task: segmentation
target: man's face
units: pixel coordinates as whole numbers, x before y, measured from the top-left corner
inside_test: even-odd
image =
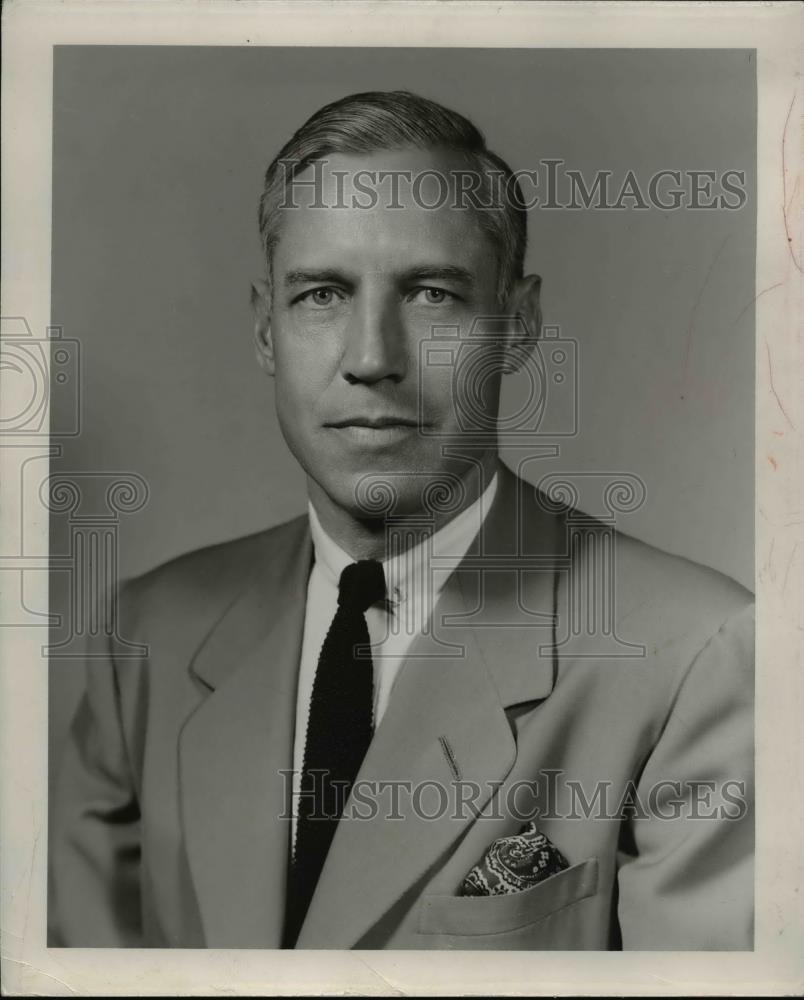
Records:
[[[389,207],[390,186],[382,184],[376,208],[351,206],[352,179],[357,171],[450,170],[457,166],[440,154],[416,149],[330,157],[321,171],[319,194],[326,205],[345,204],[351,207],[311,208],[315,191],[294,189],[296,207],[284,209],[272,262],[270,307],[264,334],[275,379],[277,415],[288,446],[310,478],[340,509],[365,518],[365,508],[358,500],[358,487],[369,475],[389,481],[398,497],[397,514],[422,510],[422,483],[441,474],[465,476],[468,464],[441,454],[444,441],[472,434],[455,406],[457,351],[450,363],[422,364],[422,342],[433,339],[433,327],[457,327],[465,339],[477,317],[499,314],[497,257],[474,212],[450,207],[451,197],[437,210],[416,203],[410,184],[401,183],[396,207]],[[471,370],[484,372],[482,391],[473,404],[480,423],[487,428],[497,413],[499,390],[499,341],[489,341],[487,362],[473,354]],[[417,201],[437,202],[436,187],[424,185]],[[311,167],[298,180],[313,179]]]

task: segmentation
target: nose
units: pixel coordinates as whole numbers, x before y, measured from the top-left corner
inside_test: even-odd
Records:
[[[353,311],[340,370],[345,380],[352,384],[361,383],[373,384],[385,379],[400,383],[407,373],[407,348],[405,334],[398,305],[388,297],[377,295],[365,295],[357,304],[357,308]]]

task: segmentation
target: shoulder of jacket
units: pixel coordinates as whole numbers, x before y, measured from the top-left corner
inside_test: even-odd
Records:
[[[698,648],[732,619],[751,619],[755,600],[751,591],[724,573],[686,557],[671,553],[618,529],[613,525],[571,507],[564,507],[557,518],[559,563],[566,562],[570,577],[588,594],[597,594],[608,602],[617,632],[639,643],[656,645],[683,636],[693,649]]]
[[[307,514],[257,532],[202,547],[172,558],[137,576],[125,579],[119,584],[123,603],[129,608],[135,608],[138,614],[151,607],[158,608],[188,603],[197,606],[217,603],[244,585],[258,569],[282,557],[295,544],[300,540],[307,528]]]
[[[649,598],[656,602],[670,603],[694,616],[703,615],[710,619],[714,627],[754,606],[754,596],[746,587],[722,572],[683,556],[671,553],[622,532],[617,532],[615,537],[617,578],[617,585],[630,606]]]

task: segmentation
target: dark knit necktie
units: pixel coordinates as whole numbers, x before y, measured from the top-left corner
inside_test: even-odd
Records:
[[[311,698],[297,816],[295,853],[290,871],[283,947],[294,946],[323,866],[341,814],[373,735],[373,663],[367,647],[370,641],[365,615],[366,609],[385,598],[385,580],[382,564],[374,560],[362,560],[345,567],[340,578],[337,610],[321,650]],[[360,646],[364,647],[362,657],[357,655]]]

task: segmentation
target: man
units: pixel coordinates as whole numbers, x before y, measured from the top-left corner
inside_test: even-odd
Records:
[[[269,167],[259,212],[268,276],[255,289],[257,358],[275,384],[277,414],[287,443],[308,477],[308,514],[259,534],[190,553],[126,584],[120,596],[121,633],[149,646],[141,662],[89,659],[88,684],[64,755],[51,844],[51,945],[86,946],[570,949],[750,949],[752,945],[752,597],[714,571],[657,551],[535,490],[500,462],[495,428],[502,371],[524,370],[539,348],[539,278],[523,273],[527,225],[515,177],[468,120],[429,101],[397,92],[353,95],[320,110],[300,128]]]

